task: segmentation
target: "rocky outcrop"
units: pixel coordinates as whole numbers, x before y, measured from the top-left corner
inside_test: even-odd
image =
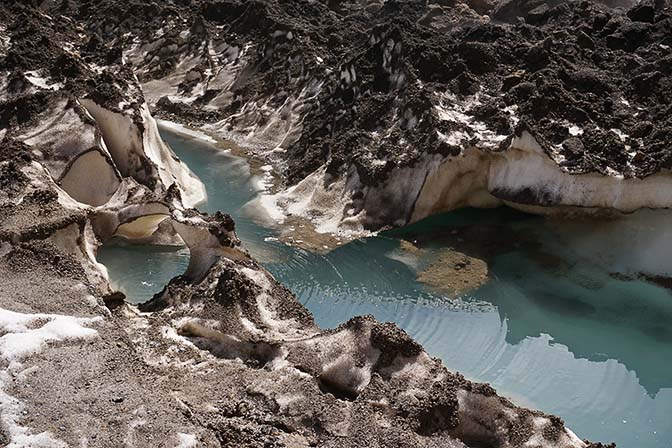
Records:
[[[208,216],[188,206],[203,197],[202,186],[161,140],[134,75],[121,60],[119,47],[107,48],[95,34],[88,38],[76,20],[105,14],[110,26],[98,24],[104,31],[161,11],[157,4],[106,4],[94,11],[87,2],[62,2],[57,8],[78,13],[53,17],[34,7],[16,3],[2,10],[0,80],[0,329],[0,442],[9,446],[228,446],[395,446],[462,447],[466,444],[494,447],[595,447],[577,438],[559,418],[517,407],[486,385],[473,383],[446,369],[401,330],[368,317],[354,318],[333,331],[317,328],[309,312],[248,255],[236,235],[234,221],[222,212]],[[94,258],[98,243],[115,238],[138,242],[185,244],[191,251],[191,265],[140,310],[124,304],[122,295],[111,289],[104,269]],[[203,15],[217,18],[232,11],[216,3],[203,5]],[[129,15],[129,8],[138,8],[143,15]],[[198,21],[189,29],[199,33]]]
[[[321,446],[360,446],[375,440],[379,446],[460,446],[464,443],[479,446],[523,446],[527,443],[536,443],[540,446],[582,447],[588,445],[564,428],[557,418],[519,408],[499,396],[488,385],[469,382],[460,375],[447,371],[438,360],[430,358],[418,344],[392,324],[381,324],[369,316],[354,318],[336,329],[323,331],[315,326],[310,315],[288,291],[251,259],[235,261],[221,258],[202,280],[192,281],[185,276],[176,278],[151,301],[140,307],[169,322],[167,331],[173,331],[176,343],[198,348],[221,360],[237,360],[250,368],[264,369],[246,389],[245,408],[265,409],[276,427],[288,428],[291,433],[302,433],[308,442]],[[226,387],[235,392],[245,386],[226,382]],[[319,426],[323,430],[313,433],[307,426]]]

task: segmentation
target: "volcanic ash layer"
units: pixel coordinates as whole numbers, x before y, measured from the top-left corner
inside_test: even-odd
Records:
[[[247,253],[237,237],[232,217],[219,212],[210,216],[190,207],[206,198],[202,184],[161,140],[132,65],[123,59],[121,41],[108,45],[109,32],[136,39],[127,29],[151,16],[171,18],[182,10],[176,6],[103,2],[98,6],[70,1],[39,9],[16,2],[0,10],[0,358],[0,443],[14,447],[119,446],[342,447],[459,447],[463,446],[593,448],[601,446],[580,440],[556,417],[518,407],[484,384],[476,384],[448,370],[397,327],[359,316],[330,331],[318,328],[307,310]],[[139,309],[125,304],[123,295],[111,288],[105,268],[95,260],[98,245],[113,242],[186,245],[192,253],[188,269]],[[204,3],[200,10],[216,16],[231,5]],[[188,28],[196,33],[211,29],[198,19]],[[136,41],[140,48],[154,41]],[[251,12],[262,3],[251,3]]]

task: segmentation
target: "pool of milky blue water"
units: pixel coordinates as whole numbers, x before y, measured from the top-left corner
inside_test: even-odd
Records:
[[[235,217],[238,235],[252,252],[277,279],[292,289],[322,327],[333,327],[356,315],[373,314],[378,320],[395,322],[451,368],[474,380],[488,382],[504,395],[523,405],[561,416],[580,437],[609,442],[630,448],[672,448],[672,291],[634,278],[635,271],[666,272],[672,268],[672,231],[668,212],[639,212],[621,221],[562,221],[526,215],[504,208],[489,210],[462,210],[431,218],[405,228],[346,244],[326,254],[317,254],[279,242],[275,230],[264,227],[243,213],[244,206],[259,193],[246,161],[198,140],[162,130],[163,137],[206,185],[209,201],[200,208],[209,212],[222,210]],[[187,249],[106,246],[99,249],[98,260],[107,266],[112,284],[125,292],[131,302],[144,302],[187,267],[189,256]],[[449,246],[487,261],[490,281],[475,290],[453,297],[430,290],[416,280],[417,268]],[[400,249],[400,239],[412,241],[423,250],[420,255]]]

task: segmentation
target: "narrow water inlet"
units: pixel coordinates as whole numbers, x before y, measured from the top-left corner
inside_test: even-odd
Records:
[[[170,279],[185,272],[189,264],[190,254],[188,248],[162,247],[147,245],[133,245],[129,246],[113,245],[107,245],[100,248],[96,257],[98,261],[107,267],[114,288],[122,291],[127,297],[127,301],[134,303],[140,303],[148,300],[168,283]]]
[[[505,209],[460,211],[433,218],[378,237],[353,242],[322,256],[275,241],[275,233],[243,215],[240,209],[258,193],[247,165],[239,158],[211,148],[207,143],[164,131],[163,136],[179,156],[205,183],[209,198],[203,209],[210,212],[222,210],[235,216],[238,235],[255,256],[311,310],[320,326],[336,326],[354,315],[372,313],[380,320],[393,320],[424,345],[431,354],[440,357],[448,367],[476,380],[486,381],[518,403],[560,415],[578,434],[596,440],[615,441],[621,446],[668,448],[672,433],[672,331],[667,324],[672,317],[672,293],[637,277],[640,270],[660,274],[671,264],[664,248],[672,246],[665,212],[644,212],[629,218],[649,223],[639,236],[628,232],[627,222],[560,222],[521,214]],[[112,283],[122,289],[133,302],[144,302],[176,275],[183,273],[189,262],[189,251],[183,248],[113,247],[101,247],[97,259],[108,267]],[[420,270],[446,250],[456,250],[487,262],[489,279],[482,287],[456,296],[431,290],[416,280]],[[625,248],[614,248],[609,241],[623,241]],[[456,266],[448,266],[446,277]]]

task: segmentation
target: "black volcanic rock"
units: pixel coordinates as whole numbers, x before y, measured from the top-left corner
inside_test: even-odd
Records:
[[[655,7],[653,1],[647,1],[645,0],[640,2],[629,10],[626,15],[633,21],[652,23],[654,21],[655,13]]]

